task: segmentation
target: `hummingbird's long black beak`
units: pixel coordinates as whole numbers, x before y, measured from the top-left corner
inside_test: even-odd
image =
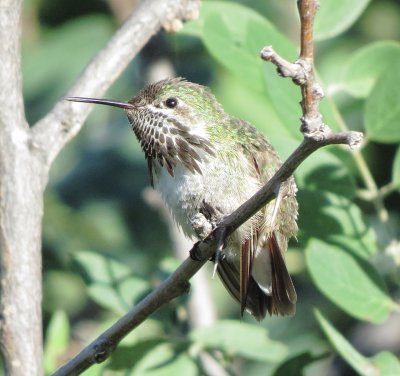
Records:
[[[135,106],[131,103],[112,100],[95,98],[79,97],[66,97],[68,98],[64,98],[69,101],[80,102],[99,104],[104,105],[116,107],[126,109],[135,109]]]

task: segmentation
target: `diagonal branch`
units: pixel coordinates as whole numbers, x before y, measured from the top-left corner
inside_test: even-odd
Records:
[[[120,74],[154,34],[163,26],[169,30],[176,28],[181,21],[197,17],[200,0],[147,0],[140,3],[136,10],[119,29],[105,47],[95,56],[66,95],[72,95],[79,93],[88,96],[101,96]],[[48,114],[33,127],[31,144],[49,166],[65,144],[71,140],[80,130],[84,121],[91,110],[91,106],[78,106],[61,99]]]
[[[282,165],[271,179],[251,198],[219,223],[215,231],[205,240],[196,244],[193,248],[202,261],[186,259],[174,273],[155,290],[110,328],[84,349],[73,359],[57,371],[53,376],[77,375],[92,364],[104,361],[115,349],[119,341],[157,309],[174,298],[186,292],[189,285],[189,280],[205,263],[215,252],[218,236],[221,232],[228,236],[274,198],[277,187],[291,176],[300,164],[312,153],[322,147],[334,144],[344,144],[353,149],[361,146],[362,134],[358,132],[343,132],[335,134],[322,122],[322,116],[319,111],[319,103],[323,96],[322,90],[315,80],[313,70],[313,42],[312,29],[314,17],[317,7],[317,0],[298,0],[298,6],[301,22],[301,53],[299,59],[294,63],[288,62],[273,51],[272,47],[265,47],[261,53],[263,59],[270,61],[276,65],[280,74],[287,77],[291,77],[296,84],[300,85],[303,99],[301,103],[303,112],[301,130],[304,135],[304,140]]]

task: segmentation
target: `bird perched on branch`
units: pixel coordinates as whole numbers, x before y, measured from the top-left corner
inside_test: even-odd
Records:
[[[161,81],[147,86],[127,102],[70,96],[67,100],[110,105],[124,109],[145,155],[152,185],[160,192],[175,219],[186,235],[204,239],[221,219],[230,214],[253,195],[270,179],[281,164],[276,152],[264,136],[253,126],[247,122],[233,117],[226,113],[208,88],[179,78]],[[240,303],[242,315],[245,309],[260,321],[267,313],[279,315],[294,314],[297,297],[292,281],[285,265],[284,254],[288,245],[288,238],[296,234],[298,206],[295,195],[297,190],[294,180],[290,178],[280,186],[275,199],[263,208],[225,239],[222,248],[214,259],[217,273],[228,291]]]

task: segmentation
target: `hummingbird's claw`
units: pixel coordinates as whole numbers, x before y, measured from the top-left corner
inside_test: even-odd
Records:
[[[189,252],[190,258],[195,261],[202,261],[201,255],[198,248],[200,241],[199,241],[195,243],[192,248]]]

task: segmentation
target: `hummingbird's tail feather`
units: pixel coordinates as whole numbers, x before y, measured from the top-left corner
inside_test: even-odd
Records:
[[[241,306],[241,315],[246,310],[258,320],[262,320],[265,316],[267,311],[271,315],[293,315],[296,310],[296,306],[297,296],[291,279],[286,267],[284,259],[275,235],[271,234],[262,246],[263,250],[257,256],[256,262],[260,262],[260,257],[265,257],[261,265],[268,265],[263,272],[270,275],[266,279],[271,281],[271,287],[268,289],[258,283],[254,275],[252,275],[253,259],[249,246],[244,243],[242,247],[241,258],[241,264],[232,262],[228,258],[224,258],[219,261],[217,271],[225,287],[236,301],[237,300]]]
[[[251,275],[250,276],[247,282],[247,296],[245,304],[241,304],[240,275],[239,266],[234,263],[230,262],[225,258],[220,260],[217,271],[219,276],[225,287],[234,299],[240,303],[242,308],[241,310],[242,316],[245,309],[255,317],[259,321],[265,317],[267,310],[267,300],[270,299],[260,288]]]
[[[272,290],[268,306],[268,311],[270,314],[283,315],[291,315],[295,314],[296,308],[297,295],[290,276],[287,270],[283,256],[276,238],[273,233],[266,241],[266,247],[269,252],[269,256],[271,264]]]

